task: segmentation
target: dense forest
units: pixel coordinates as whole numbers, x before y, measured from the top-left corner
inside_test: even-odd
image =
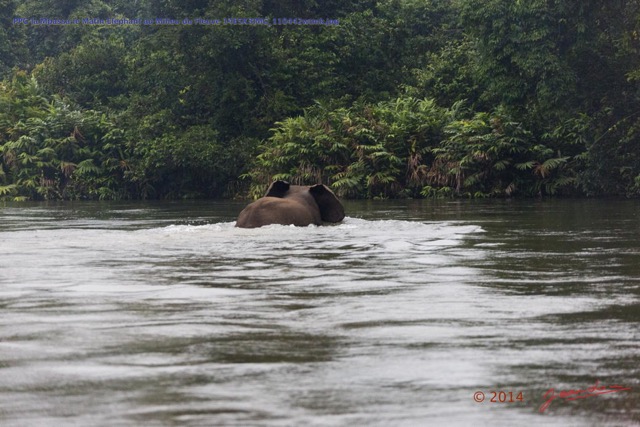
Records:
[[[338,0],[133,0],[0,0],[0,200],[107,199],[259,196],[274,177],[296,183],[328,183],[339,196],[355,198],[565,196],[640,196],[640,0],[365,0],[351,3]]]

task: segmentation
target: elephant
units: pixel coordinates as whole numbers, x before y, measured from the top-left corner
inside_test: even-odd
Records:
[[[336,196],[327,186],[320,184],[309,186],[290,185],[287,181],[277,180],[272,183],[264,196],[247,206],[240,212],[235,226],[242,228],[256,228],[271,224],[292,225],[297,226],[320,225],[324,222],[336,223],[342,221],[345,215],[343,206]]]

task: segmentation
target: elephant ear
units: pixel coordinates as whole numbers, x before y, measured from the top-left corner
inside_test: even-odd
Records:
[[[309,187],[309,191],[314,198],[320,210],[321,219],[326,222],[338,222],[342,221],[345,215],[343,206],[333,192],[326,186],[321,184],[320,184]]]
[[[287,181],[279,180],[273,182],[268,189],[264,197],[272,197],[283,198],[290,189],[290,185]]]

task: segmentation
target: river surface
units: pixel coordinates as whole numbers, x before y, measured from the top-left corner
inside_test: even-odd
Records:
[[[345,202],[347,217],[341,225],[305,228],[270,226],[258,229],[234,229],[234,219],[245,203],[225,201],[158,203],[0,203],[0,426],[460,426],[621,426],[640,425],[640,202],[607,200],[493,201],[419,201]],[[579,400],[567,400],[566,390],[576,390]]]

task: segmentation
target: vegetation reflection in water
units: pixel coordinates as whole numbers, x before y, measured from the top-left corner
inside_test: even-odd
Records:
[[[467,425],[480,420],[499,425],[632,425],[640,420],[638,401],[640,263],[638,202],[566,201],[451,201],[345,202],[348,217],[338,226],[301,228],[274,226],[251,230],[235,229],[232,222],[244,203],[228,202],[37,204],[5,204],[0,211],[0,403],[4,425],[77,424],[233,425],[350,424],[420,425],[425,423]],[[621,385],[631,389],[572,401],[557,397],[542,414],[545,393],[587,389]]]

